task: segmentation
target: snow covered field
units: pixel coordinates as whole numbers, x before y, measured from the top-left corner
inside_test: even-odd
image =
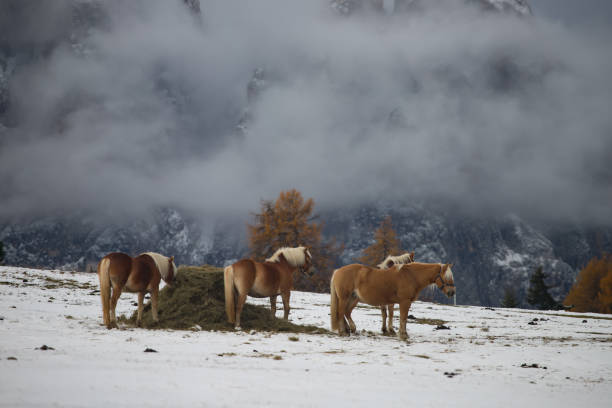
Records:
[[[491,407],[502,406],[609,407],[612,396],[612,319],[603,315],[576,315],[570,313],[437,305],[418,302],[410,310],[417,318],[443,319],[451,330],[435,330],[435,326],[408,321],[408,342],[379,334],[381,313],[376,308],[358,307],[353,315],[358,328],[367,330],[349,338],[326,335],[204,332],[136,329],[108,330],[101,326],[101,310],[96,275],[6,267],[0,267],[0,407],[62,406],[138,407],[143,406],[284,406],[347,406]],[[291,318],[292,322],[318,325],[329,329],[329,295],[293,292]],[[131,315],[137,295],[123,294],[119,302],[117,313]],[[40,350],[44,344],[54,349]],[[157,353],[143,351],[147,348],[155,349]],[[249,298],[248,302],[267,303]]]

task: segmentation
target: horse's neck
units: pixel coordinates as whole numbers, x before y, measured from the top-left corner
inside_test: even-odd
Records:
[[[151,252],[144,253],[150,256],[153,260],[156,265],[158,270],[160,273],[161,277],[165,282],[168,277],[170,266],[167,258],[159,254]]]
[[[418,285],[419,291],[430,285],[434,283],[438,275],[441,271],[441,265],[437,264],[431,264],[424,267],[414,275]]]
[[[283,254],[281,257],[280,255],[278,260],[274,262],[266,262],[272,265],[278,270],[283,273],[285,273],[292,274],[294,270],[298,269],[296,268],[298,267],[294,266],[288,262],[284,256]]]

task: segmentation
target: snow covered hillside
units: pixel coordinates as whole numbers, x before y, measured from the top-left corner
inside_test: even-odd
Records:
[[[607,406],[612,392],[612,320],[607,316],[593,314],[575,315],[570,313],[446,306],[417,302],[410,312],[418,318],[441,319],[451,330],[435,330],[436,326],[409,321],[407,342],[379,334],[380,316],[376,308],[358,306],[353,316],[361,334],[347,338],[324,334],[314,335],[253,332],[155,331],[129,328],[109,331],[102,327],[96,275],[0,266],[0,406],[265,406],[372,406],[478,406]],[[294,323],[314,324],[329,329],[329,299],[327,295],[293,292],[291,318]],[[118,314],[132,314],[136,295],[124,294],[119,301]],[[158,352],[143,352],[148,347]]]

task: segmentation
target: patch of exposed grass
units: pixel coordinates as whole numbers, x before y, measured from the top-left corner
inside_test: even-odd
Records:
[[[436,326],[444,325],[447,322],[443,320],[439,319],[419,318],[416,319],[409,319],[408,318],[407,323],[411,323],[424,324]]]
[[[431,359],[431,357],[426,355],[418,354],[417,355],[413,355],[411,356],[416,357],[424,359]]]
[[[223,272],[222,268],[207,266],[198,267],[189,266],[181,266],[178,270],[173,285],[164,287],[160,292],[158,305],[159,323],[153,323],[150,302],[145,305],[143,316],[143,327],[153,329],[176,329],[187,330],[197,325],[203,330],[210,330],[231,331],[233,327],[227,320],[225,309]],[[273,317],[269,308],[250,304],[248,299],[241,314],[241,325],[243,330],[257,330],[277,332],[308,333],[327,333],[327,330],[314,326],[297,325],[290,322]],[[136,310],[131,317],[122,321],[130,325],[136,325]]]
[[[65,288],[74,289],[97,289],[93,286],[86,282],[85,283],[81,283],[75,280],[71,279],[57,279],[46,276],[40,276],[45,282],[43,286],[44,288],[49,289]]]

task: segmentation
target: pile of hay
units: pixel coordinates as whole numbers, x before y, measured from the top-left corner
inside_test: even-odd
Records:
[[[142,326],[146,328],[159,329],[191,329],[198,325],[203,330],[233,330],[233,326],[228,323],[225,310],[223,272],[221,268],[209,266],[196,267],[182,266],[178,270],[173,285],[164,287],[160,292],[158,306],[159,323],[153,323],[150,302],[144,306]],[[248,299],[241,314],[241,325],[243,329],[251,329],[267,331],[306,333],[323,333],[327,331],[315,326],[306,326],[296,325],[284,320],[272,317],[269,307],[258,306],[249,304]],[[136,325],[136,310],[129,319],[124,319],[125,324]],[[282,311],[281,301],[279,305]]]

